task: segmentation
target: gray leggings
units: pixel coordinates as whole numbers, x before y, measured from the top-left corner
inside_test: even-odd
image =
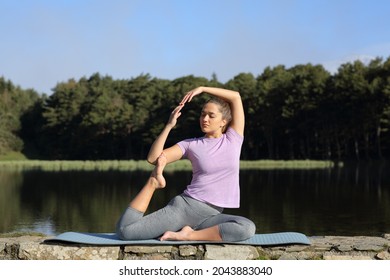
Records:
[[[168,205],[161,209],[148,215],[144,216],[144,213],[138,211],[130,207],[127,208],[117,223],[116,230],[117,234],[121,239],[130,240],[152,239],[160,237],[167,231],[178,231],[187,225],[196,230],[207,228],[218,225],[221,236],[223,241],[239,241],[247,239],[255,234],[255,226],[253,222],[246,218],[232,215],[222,214],[223,208],[215,207],[191,198],[185,195],[178,195],[171,200]]]

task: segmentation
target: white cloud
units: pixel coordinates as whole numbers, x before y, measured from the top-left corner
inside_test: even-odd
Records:
[[[322,63],[322,64],[326,70],[327,70],[332,74],[336,73],[339,67],[343,64],[356,61],[358,60],[364,63],[365,64],[367,64],[372,60],[376,58],[375,56],[360,54],[361,55],[357,54],[353,55],[350,55],[343,58],[331,61],[326,61]]]
[[[390,43],[382,43],[384,44],[379,44],[366,47],[359,50],[351,54],[348,54],[340,58],[334,60],[330,60],[322,62],[320,62],[329,72],[333,73],[337,72],[338,69],[342,64],[358,60],[366,64],[375,59],[379,57],[386,59],[390,56]]]

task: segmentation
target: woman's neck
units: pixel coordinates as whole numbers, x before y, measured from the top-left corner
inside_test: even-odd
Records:
[[[218,138],[222,137],[223,133],[221,132],[217,132],[219,133],[205,134],[205,136],[203,137],[208,138]]]

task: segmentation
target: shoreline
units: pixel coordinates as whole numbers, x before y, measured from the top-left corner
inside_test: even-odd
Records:
[[[94,160],[92,161],[68,160],[6,160],[4,161],[0,161],[0,170],[18,171],[33,170],[58,172],[59,171],[132,171],[136,170],[147,171],[151,171],[154,166],[150,164],[145,160]],[[315,160],[255,160],[251,161],[245,160],[240,160],[240,170],[263,169],[324,169],[343,166],[342,162]],[[187,160],[182,160],[169,164],[165,170],[170,171],[187,171],[191,170],[191,163]]]
[[[5,237],[0,236],[0,260],[390,260],[390,232],[381,236],[318,236],[308,237],[311,243],[310,245],[301,245],[261,246],[213,244],[191,245],[171,245],[151,246],[137,245],[115,246],[101,246],[64,243],[44,243],[50,236],[25,235]]]

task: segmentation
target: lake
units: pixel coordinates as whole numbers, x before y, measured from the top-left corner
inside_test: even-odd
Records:
[[[242,170],[240,179],[241,187],[241,209],[226,209],[225,213],[235,214],[245,216],[253,220],[257,227],[257,233],[263,233],[283,231],[295,231],[302,232],[310,236],[323,235],[378,235],[390,232],[390,166],[388,162],[379,163],[352,163],[339,167],[320,169],[285,169],[263,170]],[[0,233],[19,231],[33,231],[51,235],[67,231],[112,232],[118,218],[130,200],[139,190],[149,176],[149,172],[133,171],[129,172],[117,171],[94,172],[86,171],[49,172],[41,171],[0,171]],[[175,195],[181,193],[191,178],[191,173],[187,171],[166,172],[167,187],[156,192],[148,211],[153,211],[162,207]]]

